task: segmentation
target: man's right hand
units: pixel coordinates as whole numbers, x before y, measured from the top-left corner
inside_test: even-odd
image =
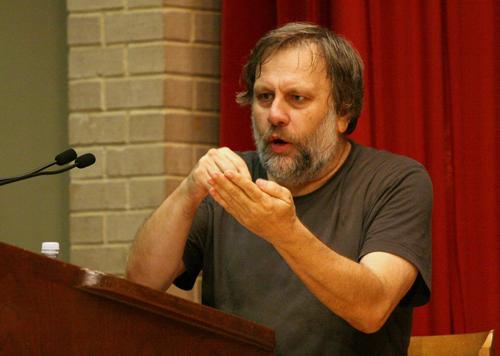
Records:
[[[189,197],[199,204],[208,194],[208,192],[211,187],[209,181],[212,177],[214,173],[218,172],[223,173],[228,170],[236,171],[237,172],[251,180],[251,176],[244,160],[230,149],[226,147],[216,149],[212,147],[198,162],[186,179]]]
[[[182,259],[185,244],[197,209],[202,200],[206,197],[211,186],[209,181],[214,173],[219,172],[223,173],[228,170],[236,171],[245,177],[252,179],[244,160],[228,148],[220,148],[218,149],[210,149],[199,161],[188,176],[181,184],[158,208],[139,230],[129,255],[126,274],[130,280],[156,289],[165,290],[179,274],[183,272],[185,268]]]

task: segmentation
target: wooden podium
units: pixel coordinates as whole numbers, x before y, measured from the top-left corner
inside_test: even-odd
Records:
[[[274,334],[272,330],[235,316],[133,283],[127,280],[48,258],[4,243],[0,243],[0,355],[211,355],[272,355],[274,346]]]

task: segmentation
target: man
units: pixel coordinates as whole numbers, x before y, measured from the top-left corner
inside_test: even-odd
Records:
[[[326,29],[310,24],[293,23],[270,32],[257,43],[243,71],[247,91],[238,95],[238,102],[251,105],[253,129],[257,151],[237,154],[227,148],[211,149],[198,163],[190,174],[153,214],[140,230],[131,250],[127,273],[130,279],[157,289],[165,289],[174,281],[180,288],[191,288],[199,272],[203,269],[203,303],[266,325],[276,330],[277,355],[400,355],[406,353],[411,329],[412,307],[428,302],[430,291],[430,220],[433,190],[427,174],[421,165],[407,158],[361,146],[344,137],[354,130],[362,102],[362,63],[357,53],[345,40]]]

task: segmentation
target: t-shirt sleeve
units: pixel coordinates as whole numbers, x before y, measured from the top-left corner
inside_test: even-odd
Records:
[[[401,304],[415,306],[422,305],[428,302],[430,298],[432,266],[431,243],[431,218],[433,197],[431,180],[423,167],[416,163],[410,165],[406,164],[397,168],[393,167],[384,167],[385,172],[381,173],[374,179],[374,183],[380,188],[371,198],[372,206],[368,214],[369,217],[366,238],[363,245],[360,258],[369,253],[378,251],[390,253],[406,259],[416,267],[419,273],[416,280],[407,295],[402,299]]]
[[[202,203],[201,203],[196,212],[186,244],[183,255],[183,260],[186,270],[174,280],[174,285],[183,290],[189,290],[193,288],[196,279],[203,267],[203,251],[208,234],[210,209],[207,197]]]

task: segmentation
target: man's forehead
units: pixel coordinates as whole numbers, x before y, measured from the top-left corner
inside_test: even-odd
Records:
[[[310,41],[305,41],[303,42],[270,49],[264,53],[263,58],[257,69],[256,77],[258,77],[263,67],[272,60],[286,52],[292,54],[291,58],[295,57],[296,63],[296,68],[302,70],[306,69],[312,72],[318,70],[326,70],[325,59],[323,53],[319,46],[315,43]]]

